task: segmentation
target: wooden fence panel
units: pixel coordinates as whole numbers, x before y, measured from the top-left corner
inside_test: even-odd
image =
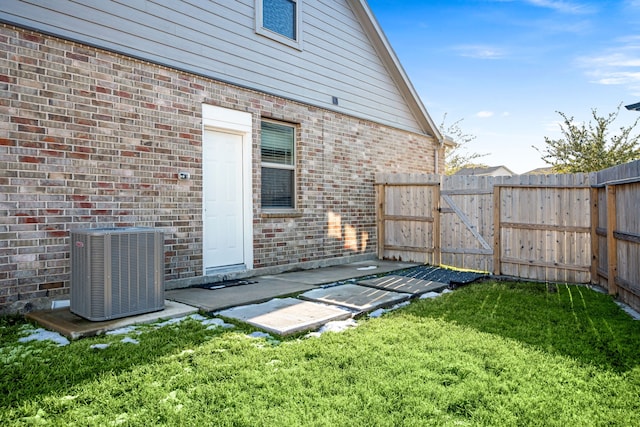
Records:
[[[596,174],[595,184],[597,188],[598,200],[597,236],[598,250],[594,263],[597,267],[597,275],[594,282],[608,289],[609,293],[616,295],[624,302],[640,311],[640,161],[635,161],[627,164],[607,169]]]
[[[590,281],[591,264],[590,189],[586,187],[554,187],[559,184],[551,182],[552,187],[522,186],[507,184],[501,186],[500,215],[500,269],[502,274],[518,277],[538,280],[583,283]]]
[[[616,197],[616,228],[613,234],[616,241],[617,261],[617,269],[616,285],[617,291],[624,300],[632,302],[636,305],[640,305],[640,206],[638,206],[638,197],[640,193],[640,183],[631,183],[617,186]]]

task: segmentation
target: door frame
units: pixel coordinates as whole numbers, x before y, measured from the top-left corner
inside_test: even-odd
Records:
[[[242,153],[243,181],[242,185],[243,197],[243,234],[244,270],[251,270],[253,266],[253,200],[252,177],[252,115],[249,113],[206,104],[202,104],[202,153],[204,153],[204,132],[209,131],[217,131],[236,134],[242,136]],[[203,276],[207,274],[207,267],[204,263],[204,241],[205,235],[204,196],[206,189],[206,184],[203,179],[202,186],[202,210],[201,214],[202,224],[202,234]]]

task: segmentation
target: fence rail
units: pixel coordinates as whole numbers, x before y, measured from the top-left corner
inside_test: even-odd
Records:
[[[378,250],[380,258],[398,259],[487,271],[497,274],[544,281],[600,284],[635,308],[640,308],[640,161],[592,174],[499,177],[380,174],[376,177],[378,201]]]

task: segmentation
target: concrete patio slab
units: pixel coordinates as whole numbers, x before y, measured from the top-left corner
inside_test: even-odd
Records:
[[[306,331],[314,330],[328,322],[338,320],[344,320],[352,316],[352,312],[336,307],[307,301],[303,301],[293,298],[285,298],[283,299],[275,299],[262,303],[236,307],[220,311],[214,314],[247,323],[255,327],[280,336],[284,336]]]
[[[361,285],[389,291],[408,293],[415,295],[421,295],[430,292],[438,292],[448,287],[448,285],[444,283],[403,276],[390,275],[383,277],[372,279],[358,281],[358,284]]]
[[[57,332],[70,339],[76,339],[98,335],[105,333],[108,331],[122,328],[128,326],[141,324],[152,323],[162,319],[168,319],[186,316],[198,312],[197,308],[173,301],[165,300],[164,309],[160,311],[105,321],[90,321],[71,313],[68,307],[59,309],[30,312],[25,315],[26,318],[35,322],[46,329]]]
[[[264,302],[279,297],[294,295],[314,288],[317,286],[286,280],[282,280],[278,277],[263,276],[252,279],[255,283],[216,289],[188,288],[165,291],[165,297],[172,300],[197,307],[203,311],[210,312],[237,306]]]
[[[380,289],[351,284],[347,284],[325,288],[313,289],[298,296],[302,299],[336,305],[349,308],[355,310],[359,313],[366,312],[396,304],[409,299],[413,295],[406,293],[392,292]]]
[[[369,260],[309,270],[304,270],[273,275],[268,275],[252,277],[249,284],[210,289],[200,287],[176,289],[165,291],[165,298],[194,306],[204,311],[211,312],[242,305],[261,303],[276,298],[296,295],[323,285],[347,280],[391,272],[413,267],[419,264],[395,261],[373,260]]]
[[[315,269],[284,273],[271,276],[262,276],[257,278],[258,281],[262,278],[276,278],[283,281],[292,281],[300,284],[317,285],[327,284],[351,279],[387,273],[417,266],[420,264],[394,261],[370,260]]]

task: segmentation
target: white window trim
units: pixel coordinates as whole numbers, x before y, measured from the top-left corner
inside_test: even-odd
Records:
[[[287,165],[279,163],[261,162],[261,168],[263,167],[276,169],[291,170],[293,171],[292,207],[265,207],[261,205],[261,209],[266,212],[289,212],[296,211],[297,207],[297,184],[298,180],[297,175],[297,127],[293,124],[285,122],[281,122],[276,120],[271,120],[262,118],[260,122],[268,122],[277,124],[283,126],[288,126],[294,129],[293,138],[293,156],[291,165]]]
[[[302,0],[292,0],[296,5],[296,39],[293,40],[269,29],[263,27],[263,0],[254,0],[255,8],[255,32],[258,34],[276,41],[280,43],[299,50],[303,51],[302,36],[303,33],[302,28]]]

